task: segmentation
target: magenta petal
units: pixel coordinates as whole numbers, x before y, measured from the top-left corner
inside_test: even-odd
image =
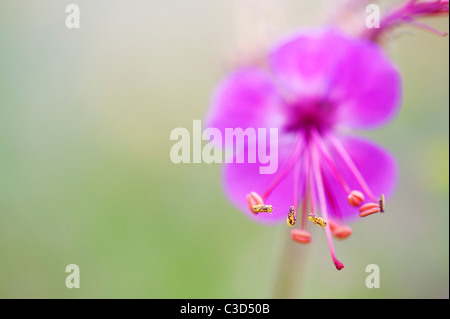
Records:
[[[342,60],[339,67],[333,89],[334,98],[338,101],[336,120],[340,125],[355,129],[368,129],[378,127],[386,123],[396,115],[401,105],[401,94],[402,90],[401,77],[399,73],[378,45],[370,42],[358,41],[353,44],[351,48]]]
[[[376,198],[383,193],[387,199],[393,194],[398,180],[398,171],[397,164],[394,158],[390,153],[374,143],[365,139],[360,138],[339,136],[339,139],[357,167],[363,177]],[[328,200],[328,208],[332,216],[337,219],[341,219],[347,222],[352,221],[359,218],[359,208],[350,206],[347,199],[347,195],[340,184],[336,180],[327,168],[325,163],[322,163],[322,169],[324,173],[324,180],[330,191],[335,203],[338,205],[338,209],[333,209],[333,204]],[[333,159],[337,168],[352,190],[362,190],[351,172],[338,153],[330,147]],[[371,202],[365,193],[365,203]],[[389,205],[387,202],[386,214],[389,214]]]
[[[206,118],[205,127],[213,127],[219,129],[225,137],[225,128],[240,128],[245,129],[250,127],[255,128],[262,128],[279,127],[282,120],[283,113],[280,110],[282,102],[274,85],[268,75],[264,72],[254,69],[243,69],[232,74],[225,79],[218,87],[214,95],[210,111]]]
[[[348,45],[348,40],[333,31],[318,29],[320,30],[308,30],[293,36],[276,46],[274,51],[270,55],[271,69],[284,86],[290,89],[292,94],[297,97],[326,96],[329,90],[329,82],[330,76],[334,75],[334,69],[338,68],[339,60],[346,52]]]
[[[250,218],[256,221],[266,223],[276,223],[282,221],[286,221],[290,206],[293,205],[293,170],[290,170],[283,180],[277,186],[270,195],[265,203],[273,206],[274,210],[272,214],[262,213],[256,215],[250,212],[246,200],[246,195],[253,191],[257,192],[261,197],[277,178],[278,176],[282,175],[284,166],[288,160],[293,148],[293,143],[285,142],[279,145],[278,152],[278,171],[274,174],[260,174],[259,168],[262,164],[257,161],[257,163],[238,163],[224,164],[223,177],[225,192],[230,201]],[[300,176],[300,182],[304,179]]]
[[[299,34],[280,44],[272,53],[270,59],[273,72],[300,102],[304,99],[327,97],[324,105],[332,106],[330,117],[334,116],[334,121],[337,125],[355,129],[368,129],[380,126],[390,120],[397,112],[400,105],[401,95],[401,78],[398,72],[383,51],[377,44],[364,40],[351,38],[334,30],[316,30],[318,31]]]

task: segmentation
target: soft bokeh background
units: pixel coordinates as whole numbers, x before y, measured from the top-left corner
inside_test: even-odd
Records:
[[[269,227],[253,223],[228,203],[222,192],[219,165],[196,164],[175,166],[169,159],[171,129],[178,127],[191,128],[193,119],[201,119],[207,110],[211,92],[237,54],[304,25],[321,25],[335,12],[335,1],[126,0],[43,0],[39,1],[12,0],[0,2],[0,298],[273,298],[282,254],[289,237],[287,225]],[[403,29],[388,51],[404,74],[404,106],[396,120],[382,130],[364,133],[392,151],[398,159],[401,176],[396,194],[389,204],[389,213],[380,218],[369,218],[353,225],[354,233],[348,240],[336,243],[337,254],[346,266],[341,272],[336,271],[330,259],[325,236],[313,229],[313,243],[307,247],[296,247],[294,253],[303,260],[290,271],[298,276],[298,298],[449,298],[449,41],[419,29]],[[70,3],[79,4],[81,11],[81,30],[70,30],[65,27],[65,6]],[[366,289],[365,266],[372,263],[380,265],[381,289]],[[65,267],[73,262],[81,268],[81,289],[67,289]],[[430,22],[440,30],[448,30],[448,19]]]

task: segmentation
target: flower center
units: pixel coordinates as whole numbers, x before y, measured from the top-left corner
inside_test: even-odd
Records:
[[[340,185],[347,195],[348,203],[354,207],[359,207],[359,217],[366,217],[372,214],[385,211],[385,199],[383,194],[377,200],[344,146],[332,133],[326,132],[322,134],[313,128],[318,122],[307,122],[310,126],[297,128],[303,131],[297,133],[297,141],[293,146],[291,155],[266,191],[260,196],[253,192],[247,195],[247,202],[252,213],[257,214],[261,212],[260,207],[269,207],[272,213],[272,206],[265,204],[274,190],[289,173],[293,174],[292,194],[293,198],[287,217],[287,224],[292,228],[297,222],[297,209],[301,209],[301,230],[291,230],[291,236],[294,241],[305,244],[311,242],[311,234],[305,230],[307,220],[322,227],[325,231],[331,256],[336,268],[340,271],[344,266],[336,257],[332,240],[332,236],[342,239],[351,235],[353,229],[343,224],[342,216],[339,206],[330,189],[330,181],[323,173],[330,172],[332,178]],[[347,170],[351,173],[352,178],[358,183],[361,190],[351,189],[347,180],[349,176],[344,177],[339,170],[331,154],[332,148],[344,162]],[[367,195],[371,202],[363,204]],[[335,216],[331,216],[330,211],[334,211]],[[308,205],[311,211],[308,215]],[[319,216],[319,212],[324,217]]]
[[[311,100],[303,100],[300,102],[295,102],[288,104],[288,119],[284,129],[289,132],[299,131],[303,131],[307,133],[314,131],[321,133],[332,127],[334,122],[334,110],[332,102],[314,99]]]

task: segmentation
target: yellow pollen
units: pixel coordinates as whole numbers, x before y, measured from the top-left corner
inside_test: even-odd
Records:
[[[256,213],[272,213],[273,209],[272,205],[256,205],[254,206],[253,207],[253,211]]]
[[[326,227],[327,223],[324,219],[313,214],[309,214],[308,217],[309,220],[315,224],[324,228]]]
[[[295,225],[296,221],[296,212],[294,206],[291,206],[289,212],[287,219],[287,222],[288,226],[293,227]]]

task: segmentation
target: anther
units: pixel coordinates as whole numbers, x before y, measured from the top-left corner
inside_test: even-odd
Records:
[[[291,232],[291,238],[295,241],[299,243],[305,244],[310,243],[311,239],[311,235],[308,231],[299,229],[292,229]]]
[[[288,213],[287,222],[288,226],[293,227],[295,225],[296,221],[296,212],[294,206],[290,206],[289,215]]]
[[[321,226],[323,228],[325,228],[327,224],[327,223],[324,219],[313,214],[308,214],[308,219],[315,224]]]
[[[330,229],[332,232],[340,226],[332,220],[329,220],[328,223],[330,227]]]
[[[356,190],[352,190],[348,196],[348,202],[349,202],[351,206],[358,207],[364,202],[364,196],[362,192]]]
[[[375,203],[369,203],[360,207],[359,212],[360,210],[360,217],[365,217],[372,214],[377,213],[380,211],[380,207],[379,204]]]
[[[254,206],[263,205],[264,205],[264,203],[261,197],[255,192],[252,192],[246,196],[247,202],[249,209],[252,213],[256,214],[259,213],[254,211]]]
[[[253,211],[255,213],[272,213],[273,209],[272,205],[257,205],[253,206]]]
[[[341,226],[339,226],[333,230],[332,231],[333,236],[339,239],[344,239],[348,237],[352,234],[352,228],[348,227],[350,226],[343,225]]]
[[[381,194],[378,201],[378,204],[380,208],[380,213],[384,213],[385,209],[385,199],[384,194]]]

